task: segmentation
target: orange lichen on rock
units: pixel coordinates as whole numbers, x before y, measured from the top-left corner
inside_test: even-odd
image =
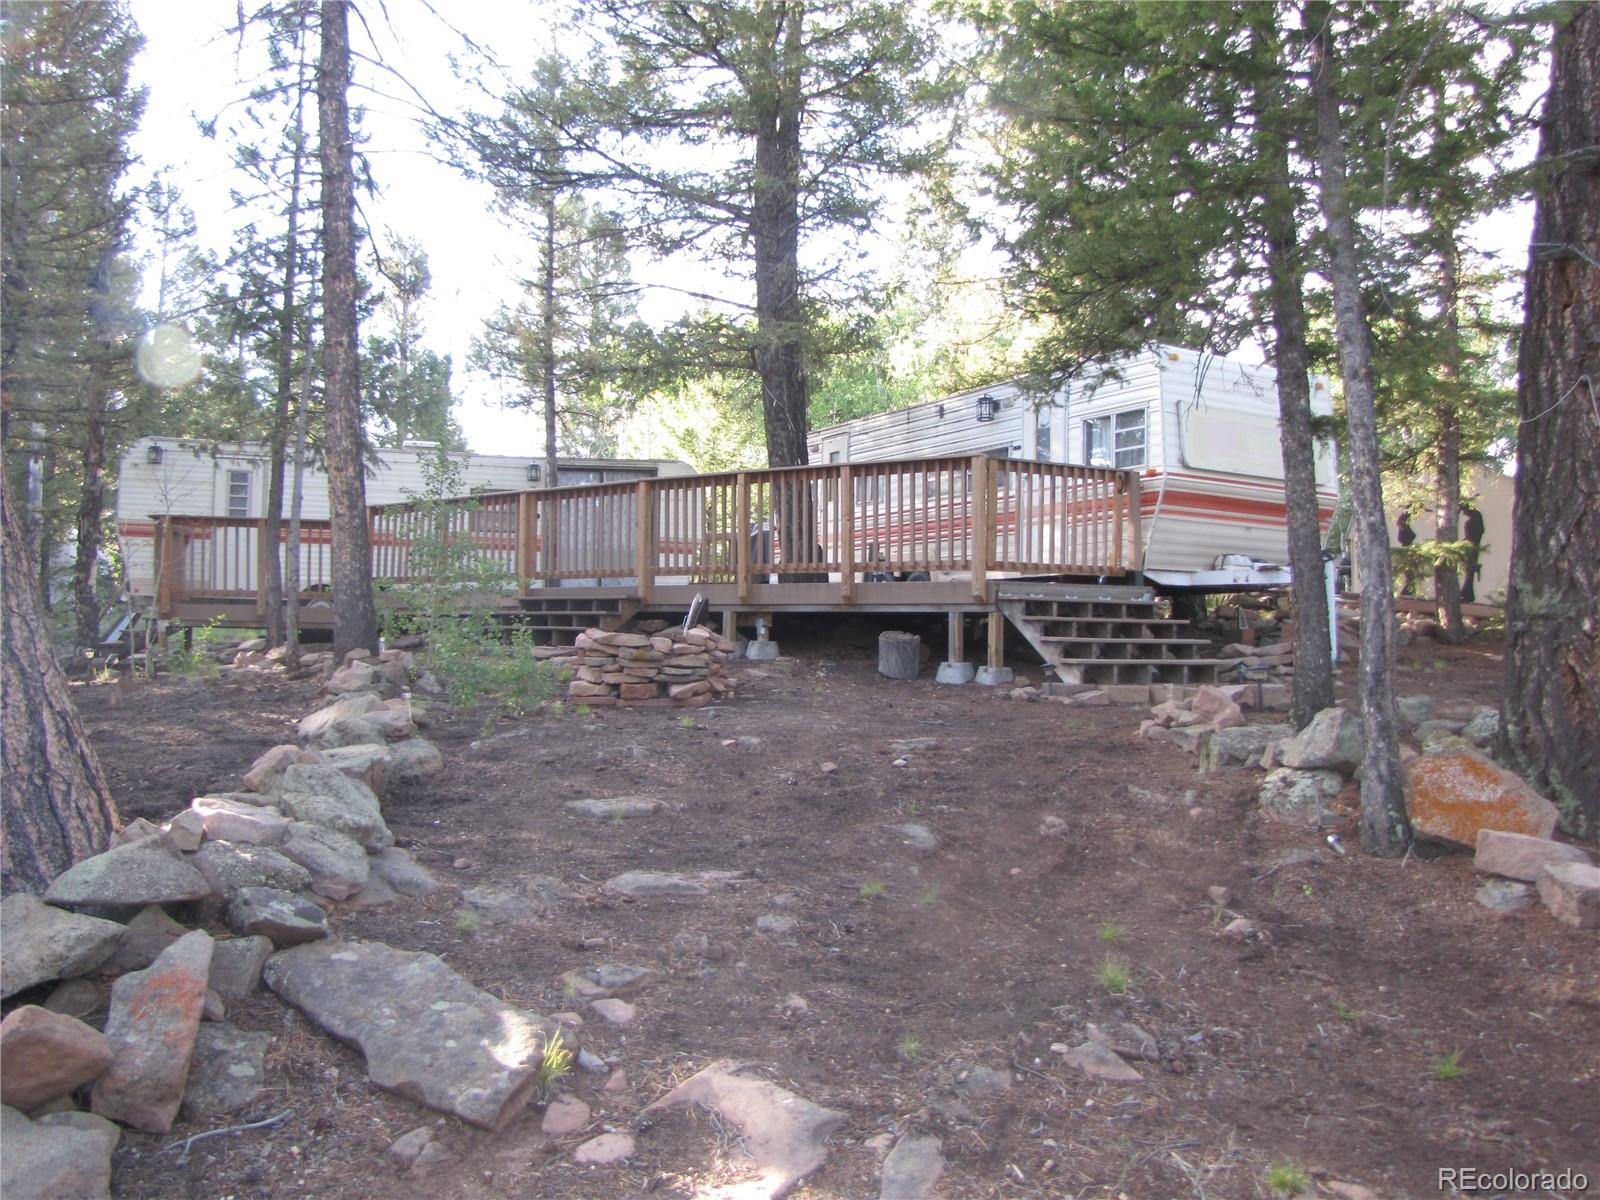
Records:
[[[1536,793],[1524,780],[1475,751],[1462,749],[1422,755],[1405,768],[1406,809],[1417,835],[1474,847],[1480,829],[1500,830],[1548,839],[1555,831],[1558,813],[1554,805]]]

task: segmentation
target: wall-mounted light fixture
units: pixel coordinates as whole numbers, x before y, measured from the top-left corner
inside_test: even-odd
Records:
[[[937,414],[940,419],[943,419],[946,415],[946,406],[942,403],[937,406]]]
[[[539,482],[542,476],[542,468],[540,463],[527,463],[525,470],[527,483],[535,483]]]
[[[1000,401],[990,394],[986,393],[977,399],[976,418],[979,423],[993,422],[1000,408]]]
[[[152,443],[147,447],[146,456],[147,463],[151,465],[160,465],[164,457],[164,449],[158,444]]]

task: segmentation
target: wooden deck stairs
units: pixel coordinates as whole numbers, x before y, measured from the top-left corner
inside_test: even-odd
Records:
[[[552,589],[542,594],[519,597],[516,609],[503,615],[506,623],[531,632],[536,645],[572,645],[578,633],[587,628],[597,627],[610,631],[622,628],[642,608],[639,600],[627,597],[564,597],[559,589]]]
[[[1214,683],[1221,660],[1204,657],[1209,641],[1185,635],[1190,632],[1184,620],[1158,616],[1154,595],[1148,588],[1124,585],[1007,583],[996,585],[996,605],[1063,682],[1092,685],[1165,683],[1191,685]]]

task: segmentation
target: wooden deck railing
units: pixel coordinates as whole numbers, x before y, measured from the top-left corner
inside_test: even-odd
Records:
[[[426,567],[413,559],[413,548],[424,535],[442,533],[500,565],[521,593],[577,582],[627,587],[648,604],[657,586],[733,584],[742,603],[758,583],[833,582],[849,604],[861,578],[925,572],[934,577],[968,577],[975,598],[983,599],[991,575],[1119,575],[1137,561],[1139,546],[1139,480],[1136,472],[976,456],[822,465],[476,495],[436,506],[389,504],[370,509],[374,579],[399,583]],[[258,520],[174,516],[158,520],[159,606],[164,611],[189,596],[257,595],[264,545]],[[324,588],[329,577],[327,521],[303,522],[302,579],[310,592]]]

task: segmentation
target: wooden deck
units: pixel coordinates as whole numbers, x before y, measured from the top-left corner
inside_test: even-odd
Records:
[[[710,609],[740,613],[994,611],[994,582],[1015,578],[1070,579],[1127,578],[1140,550],[1139,477],[1134,472],[975,457],[788,468],[478,495],[449,502],[444,513],[416,504],[374,506],[370,515],[374,580],[380,585],[414,579],[413,550],[421,537],[442,533],[502,569],[508,582],[503,606],[510,614],[531,596],[627,600],[638,612],[682,613],[699,593]],[[157,516],[157,614],[163,620],[259,627],[266,616],[261,586],[268,547],[259,519]],[[331,624],[331,541],[328,521],[302,523],[301,627]]]

